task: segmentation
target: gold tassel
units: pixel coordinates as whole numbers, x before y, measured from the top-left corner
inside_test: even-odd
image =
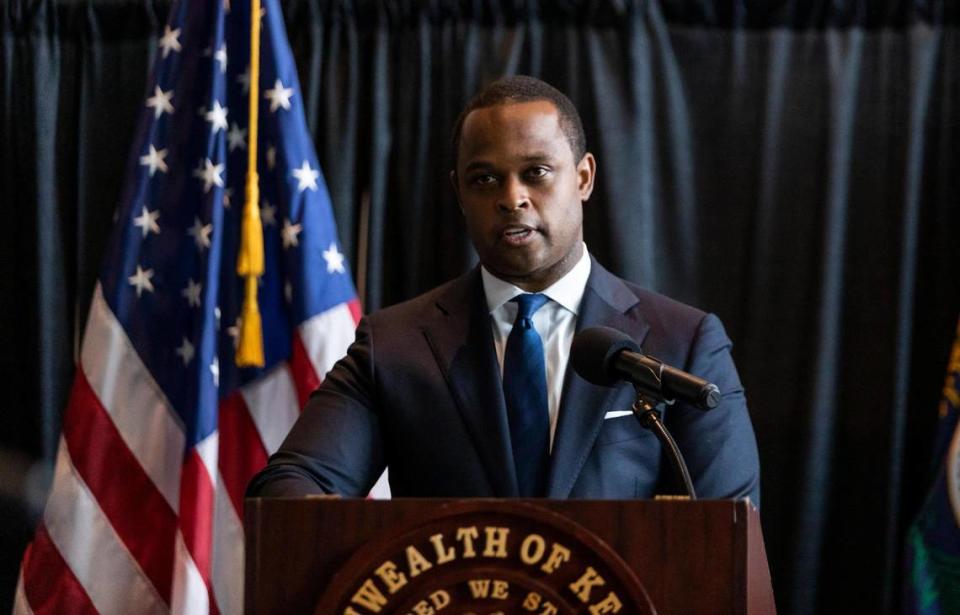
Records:
[[[259,85],[260,27],[261,8],[259,0],[251,0],[251,42],[248,139],[248,168],[241,231],[241,239],[236,272],[244,278],[245,285],[244,300],[241,313],[241,324],[236,355],[237,365],[241,367],[264,367],[262,323],[257,301],[258,279],[264,272],[264,251],[262,227],[259,211],[259,182],[257,170]]]
[[[255,366],[261,368],[264,364],[262,333],[262,324],[257,302],[257,287],[258,281],[256,276],[246,276],[245,281],[245,296],[241,316],[239,340],[236,357],[238,366],[245,367]]]
[[[258,175],[255,171],[248,173],[246,185],[244,206],[241,225],[241,239],[237,264],[237,273],[241,276],[261,276],[264,272],[264,252],[262,224],[257,205],[259,200]]]

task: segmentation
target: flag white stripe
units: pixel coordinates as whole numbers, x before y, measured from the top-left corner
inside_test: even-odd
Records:
[[[175,548],[175,563],[173,589],[170,612],[174,615],[207,614],[209,610],[209,598],[208,591],[200,572],[190,554],[180,531],[176,533]]]
[[[305,347],[306,352],[318,377],[322,378],[333,366],[340,359],[346,354],[348,348],[355,338],[356,325],[348,303],[342,303],[301,323],[298,328],[300,337]]]
[[[178,512],[181,466],[185,443],[184,429],[160,388],[142,362],[103,296],[101,287],[98,282],[92,301],[82,349],[81,366],[91,387],[110,416],[124,441],[173,510]]]
[[[72,464],[65,441],[61,436],[53,483],[44,516],[44,522],[51,540],[79,582],[83,586],[95,608],[103,615],[132,613],[167,613],[167,606],[120,538]]]
[[[210,484],[216,489],[217,479],[219,475],[218,464],[219,442],[219,432],[215,431],[197,444],[196,443],[195,450],[202,461],[209,478]]]
[[[291,373],[288,365],[284,363],[275,368],[263,378],[242,387],[241,393],[268,455],[277,450],[299,415],[299,402]]]
[[[243,613],[244,559],[244,533],[241,521],[225,488],[223,480],[220,476],[216,493],[214,539],[213,569],[212,573],[214,592],[221,613],[226,614]]]
[[[15,600],[12,615],[33,615],[33,611],[29,604],[25,594],[23,582],[23,573],[21,568],[18,578],[15,594]]]

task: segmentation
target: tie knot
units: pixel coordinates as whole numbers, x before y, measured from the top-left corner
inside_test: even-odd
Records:
[[[517,322],[525,319],[529,320],[535,312],[541,308],[549,299],[544,294],[537,294],[525,293],[518,296],[511,300],[518,304]]]

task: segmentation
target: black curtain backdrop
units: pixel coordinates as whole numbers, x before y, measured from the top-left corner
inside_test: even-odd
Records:
[[[290,1],[284,4],[310,125],[333,200],[342,240],[369,310],[407,299],[467,269],[475,260],[447,179],[449,131],[460,108],[475,90],[503,74],[536,74],[568,93],[583,114],[589,146],[599,161],[597,188],[585,211],[587,244],[598,259],[618,274],[721,315],[731,335],[759,441],[763,476],[763,526],[781,613],[850,612],[891,613],[898,607],[900,542],[928,481],[934,416],[960,302],[957,237],[960,226],[960,10],[948,2],[542,1]],[[0,364],[2,368],[0,444],[7,468],[24,467],[23,459],[52,464],[79,336],[130,152],[130,142],[168,2],[143,0],[7,1],[0,11],[0,204]],[[3,524],[0,569],[5,611],[31,521],[22,497],[23,471],[0,471]]]

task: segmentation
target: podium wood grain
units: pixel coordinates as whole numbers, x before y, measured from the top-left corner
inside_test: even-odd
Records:
[[[746,501],[670,501],[498,500],[468,500],[494,506],[527,503],[559,514],[583,527],[612,548],[635,573],[658,613],[740,613],[759,614],[776,613],[758,514]],[[371,538],[392,536],[391,528],[405,525],[456,501],[424,499],[373,500],[301,498],[259,498],[246,501],[246,613],[312,613],[335,575]]]

